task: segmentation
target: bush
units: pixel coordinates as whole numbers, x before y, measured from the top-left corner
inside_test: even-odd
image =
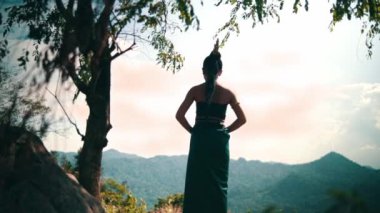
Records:
[[[147,213],[147,208],[145,203],[143,200],[139,200],[133,196],[131,192],[128,190],[127,186],[119,183],[112,179],[105,179],[102,184],[101,191],[102,204],[105,209],[107,213]]]
[[[182,213],[183,209],[184,194],[172,194],[164,198],[159,198],[157,203],[154,206],[154,210],[150,213]]]

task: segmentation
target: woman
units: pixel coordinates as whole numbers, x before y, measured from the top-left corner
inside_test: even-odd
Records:
[[[229,155],[229,133],[234,131],[243,125],[246,121],[245,116],[234,94],[228,89],[217,83],[217,79],[222,73],[222,65],[221,56],[218,51],[219,45],[217,41],[211,54],[203,61],[203,74],[205,79],[205,83],[192,87],[187,94],[176,114],[176,118],[179,122],[191,135],[190,149],[188,159],[185,188],[184,208],[183,213],[227,213],[227,198]],[[186,112],[194,101],[196,102],[196,121],[194,127],[191,126],[185,117]],[[223,123],[225,118],[226,110],[229,104],[238,118],[226,128]]]

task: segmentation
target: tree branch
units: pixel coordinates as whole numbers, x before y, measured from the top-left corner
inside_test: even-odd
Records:
[[[99,18],[95,25],[96,29],[97,38],[96,41],[99,45],[95,48],[95,57],[98,58],[102,55],[104,50],[107,45],[108,39],[110,33],[108,31],[108,24],[110,15],[112,11],[115,0],[104,0],[105,6],[102,12],[101,13]]]
[[[64,113],[69,121],[75,128],[77,132],[81,137],[81,140],[84,141],[84,137],[85,137],[80,131],[75,122],[72,121],[66,111],[61,103],[58,98],[56,94],[53,94],[46,86],[46,89],[56,100],[62,109]]]
[[[121,51],[117,53],[112,56],[111,55],[111,60],[113,60],[123,54],[128,51],[133,50],[133,48],[136,44],[136,42],[133,42],[131,46],[126,49]]]
[[[74,0],[69,0],[67,7],[67,10],[71,13],[69,14],[73,14]]]
[[[106,49],[107,51],[109,41],[108,40],[110,36],[110,33],[108,28],[109,18],[112,11],[115,0],[104,0],[104,4],[105,4],[104,8],[95,24],[95,45],[93,49],[94,54],[91,59],[91,72],[92,77],[90,83],[89,82],[90,91],[94,91],[96,87],[100,74],[99,64],[101,60],[104,55]]]
[[[65,62],[64,67],[67,72],[71,78],[72,78],[73,82],[80,92],[81,92],[87,95],[88,93],[88,87],[78,76],[75,72],[75,66],[73,61],[75,60],[75,56],[72,56],[71,61],[66,61],[66,64]]]
[[[72,18],[72,13],[68,11],[69,10],[65,8],[63,3],[62,0],[55,0],[57,8],[60,12],[61,13],[63,14],[66,19],[66,21],[72,20],[73,16]]]
[[[123,27],[122,28],[120,20],[117,18],[117,16],[113,11],[112,13],[114,16],[115,21],[116,19],[116,24],[119,25],[119,30],[115,33],[114,37],[117,38],[121,31],[122,31]],[[115,27],[110,23],[111,28]]]
[[[130,33],[120,33],[120,35],[133,36],[134,36],[134,37],[146,42],[151,43],[151,40],[149,40],[138,35],[137,35]]]
[[[57,8],[61,13],[65,13],[66,10],[63,4],[62,0],[55,0],[57,7]]]

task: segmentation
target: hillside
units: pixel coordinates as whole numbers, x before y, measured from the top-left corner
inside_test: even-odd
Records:
[[[289,165],[277,163],[266,163],[258,161],[248,161],[242,158],[230,161],[229,192],[229,208],[234,212],[245,212],[249,209],[259,211],[273,204],[289,213],[295,210],[299,212],[324,212],[334,201],[328,194],[329,190],[334,189],[357,192],[360,198],[364,199],[369,212],[380,212],[380,171],[361,166],[338,153],[331,152],[317,160],[309,163],[296,165]],[[151,208],[159,197],[163,197],[173,193],[182,193],[184,188],[185,174],[187,156],[158,156],[151,158],[144,158],[134,155],[122,153],[115,150],[108,150],[103,153],[103,178],[109,177],[128,184],[129,187],[136,196],[144,199]]]

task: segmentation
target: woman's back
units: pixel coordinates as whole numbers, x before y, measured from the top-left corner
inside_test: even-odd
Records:
[[[233,97],[233,93],[228,89],[218,84],[216,84],[215,87],[210,103],[214,103],[218,104],[227,105],[231,103]],[[195,86],[192,88],[193,96],[196,102],[206,102],[206,98],[205,93],[206,87],[205,83],[202,83],[202,84]]]
[[[231,92],[227,89],[219,85],[215,85],[213,95],[210,100],[210,102],[206,102],[205,92],[206,86],[207,85],[203,84],[198,85],[193,88],[194,95],[194,99],[196,103],[196,122],[210,122],[223,123],[226,116],[227,105],[230,103],[230,97]]]

